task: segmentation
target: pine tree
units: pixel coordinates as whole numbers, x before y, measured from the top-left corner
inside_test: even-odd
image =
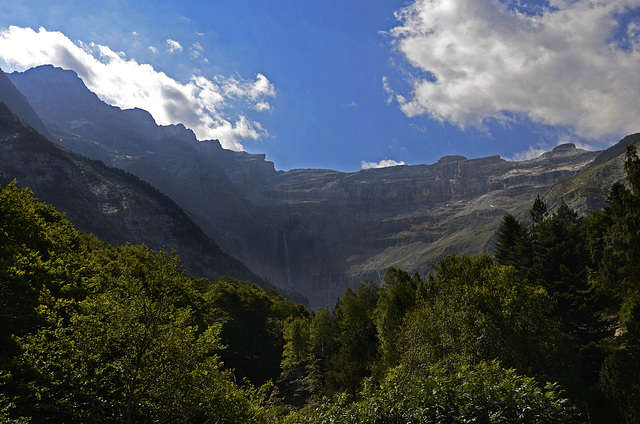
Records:
[[[497,262],[503,265],[509,265],[520,269],[531,266],[531,244],[528,235],[528,229],[512,215],[508,212],[503,218],[502,222],[497,232],[497,239],[494,256]]]
[[[546,203],[540,199],[539,195],[535,200],[532,208],[530,212],[534,225],[542,222],[548,215],[548,211]]]
[[[628,289],[640,290],[640,158],[638,158],[635,146],[629,144],[627,148],[625,166],[628,188],[621,183],[614,184],[609,193],[605,210],[613,222],[605,238],[606,244],[600,269],[604,281],[622,293]]]

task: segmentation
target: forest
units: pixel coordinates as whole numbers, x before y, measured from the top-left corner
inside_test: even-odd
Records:
[[[506,213],[497,233],[494,251],[471,256],[450,254],[438,261],[426,277],[389,267],[380,286],[368,280],[355,289],[347,289],[336,304],[313,311],[284,299],[275,291],[228,277],[212,282],[190,276],[181,268],[176,252],[153,251],[142,245],[113,246],[76,230],[64,216],[13,182],[0,187],[0,421],[10,423],[150,423],[525,423],[640,423],[640,160],[634,147],[628,146],[625,163],[626,181],[612,186],[604,209],[583,218],[565,205],[552,212],[538,196],[525,220]]]

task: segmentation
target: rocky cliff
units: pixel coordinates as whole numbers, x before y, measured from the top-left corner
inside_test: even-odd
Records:
[[[306,295],[314,306],[333,303],[348,285],[354,287],[366,279],[378,280],[388,266],[398,266],[410,272],[426,272],[435,260],[448,252],[473,253],[490,248],[495,231],[505,212],[526,212],[537,195],[542,195],[555,185],[587,169],[600,153],[580,150],[571,144],[562,145],[536,159],[522,162],[509,162],[497,156],[475,159],[450,155],[431,165],[402,166],[345,173],[329,170],[308,170],[276,171],[264,156],[223,150],[217,141],[198,141],[190,131],[181,126],[157,126],[148,113],[138,110],[121,110],[105,104],[91,93],[73,72],[50,67],[41,67],[9,76],[30,102],[59,142],[69,148],[131,172],[159,189],[181,205],[205,232],[219,243],[222,249],[277,285]],[[582,210],[586,211],[604,198],[605,188],[600,187],[597,202],[584,203]],[[570,202],[580,204],[581,200],[566,198]]]
[[[116,245],[131,242],[137,244],[144,243],[155,250],[176,248],[186,269],[194,275],[214,279],[224,275],[230,275],[240,279],[249,279],[265,286],[270,286],[238,261],[225,253],[211,240],[202,231],[177,204],[153,187],[136,177],[121,170],[107,167],[101,162],[81,157],[52,143],[19,119],[4,103],[0,103],[0,170],[3,183],[16,179],[19,186],[29,187],[40,200],[53,205],[70,219],[78,229],[93,233],[102,239]]]

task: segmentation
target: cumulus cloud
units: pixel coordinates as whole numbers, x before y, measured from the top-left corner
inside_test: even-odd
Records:
[[[553,147],[545,144],[540,144],[535,146],[530,146],[527,150],[519,152],[515,152],[512,156],[504,158],[507,160],[510,161],[522,161],[531,160],[536,158],[549,151]]]
[[[596,141],[638,130],[637,114],[640,109],[640,20],[630,15],[640,7],[640,0],[593,1],[583,0],[549,0],[548,6],[522,6],[522,2],[510,0],[417,0],[395,14],[400,24],[390,32],[397,49],[416,71],[410,95],[403,96],[393,92],[386,77],[383,81],[383,90],[396,101],[407,116],[428,115],[436,120],[454,123],[461,127],[472,126],[483,128],[488,119],[507,122],[517,117],[524,117],[541,124],[569,128],[578,136]]]
[[[272,110],[272,106],[267,102],[260,102],[256,104],[255,103],[254,109],[258,111],[259,112],[267,112]]]
[[[242,139],[257,140],[268,136],[268,132],[257,122],[250,122],[243,112],[244,108],[251,109],[264,108],[266,98],[275,96],[275,89],[264,75],[258,74],[255,80],[247,80],[217,76],[210,79],[200,75],[194,75],[185,83],[178,82],[162,72],[156,71],[151,65],[139,63],[102,45],[73,42],[60,32],[51,32],[41,28],[37,31],[13,26],[0,33],[0,62],[4,63],[6,71],[22,71],[38,65],[47,64],[74,70],[83,80],[87,87],[105,101],[122,108],[141,108],[149,111],[157,122],[162,125],[181,123],[193,130],[199,139],[219,139],[223,147],[235,150],[243,150]]]
[[[255,100],[264,96],[275,96],[275,88],[263,74],[257,74],[256,81],[252,83],[249,92],[250,97]]]
[[[177,41],[171,39],[167,39],[166,41],[167,45],[167,50],[172,53],[177,52],[181,52],[183,49],[181,44]]]
[[[386,160],[382,160],[379,162],[370,162],[362,161],[361,164],[361,169],[383,168],[388,167],[396,166],[405,165],[405,163],[406,162],[387,159]]]

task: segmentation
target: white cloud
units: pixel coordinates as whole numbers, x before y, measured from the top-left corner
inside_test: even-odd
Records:
[[[516,152],[510,157],[505,158],[506,160],[511,161],[524,161],[534,159],[551,150],[550,146],[546,145],[539,145],[535,146],[530,146],[527,150],[520,152]]]
[[[175,51],[181,52],[183,49],[181,44],[177,41],[171,39],[167,39],[166,41],[167,45],[167,50],[172,53],[177,52]]]
[[[267,102],[258,102],[254,107],[255,110],[259,112],[267,112],[272,110],[272,106]]]
[[[258,74],[255,82],[251,86],[249,92],[250,97],[254,100],[264,96],[275,96],[275,88],[268,80],[264,75]]]
[[[256,140],[268,136],[268,132],[257,122],[249,122],[247,118],[241,115],[238,120],[233,125],[228,121],[221,121],[212,130],[213,139],[214,138],[221,140],[223,139],[228,140],[236,140],[240,138],[248,138]]]
[[[203,48],[200,43],[196,42],[191,45],[190,51],[190,55],[193,59],[197,59],[203,56],[202,55]]]
[[[383,168],[388,167],[396,166],[405,165],[405,163],[406,162],[387,159],[386,160],[382,160],[379,162],[370,162],[362,161],[361,164],[361,169]]]
[[[396,96],[396,94],[394,90],[390,87],[390,84],[387,76],[383,76],[382,81],[383,90],[386,96],[386,102],[387,104],[391,104]]]
[[[157,48],[153,46],[149,46],[148,49],[149,50],[154,54],[155,54],[159,51],[158,50]]]
[[[31,29],[13,26],[0,33],[0,61],[6,65],[5,71],[22,71],[38,65],[47,64],[74,70],[83,80],[87,87],[104,100],[122,108],[141,108],[149,111],[157,122],[162,125],[182,123],[193,130],[200,140],[218,138],[224,148],[242,150],[242,139],[258,140],[269,135],[258,122],[249,122],[242,110],[265,108],[265,98],[275,96],[275,89],[264,75],[258,74],[254,81],[219,76],[209,79],[203,76],[193,75],[187,83],[180,83],[162,72],[156,71],[150,64],[141,64],[104,46],[79,42],[75,43],[59,32],[49,32],[42,28],[37,32]]]
[[[492,0],[418,0],[395,14],[401,24],[391,31],[397,49],[419,73],[415,78],[410,96],[402,96],[393,92],[385,76],[382,88],[398,102],[406,116],[428,115],[436,120],[454,123],[461,127],[472,126],[483,128],[486,119],[493,119],[505,122],[520,116],[545,125],[571,128],[578,136],[593,140],[602,140],[640,130],[637,115],[640,108],[640,21],[620,18],[640,6],[640,0],[592,1],[588,0],[549,0],[550,7],[537,7],[534,14],[529,14],[521,2]],[[615,34],[621,34],[625,39],[613,41]]]

